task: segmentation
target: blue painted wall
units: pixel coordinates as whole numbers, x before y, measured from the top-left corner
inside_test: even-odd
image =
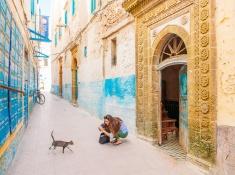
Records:
[[[104,112],[104,107],[105,97],[103,92],[104,82],[102,81],[99,81],[95,82],[80,82],[78,85],[78,102],[79,106],[85,109],[93,115],[97,116],[100,118],[103,116]]]
[[[72,87],[71,84],[64,84],[62,88],[62,94],[63,98],[69,101],[71,101],[72,97],[71,94],[72,96],[71,91]]]
[[[59,95],[59,86],[57,85],[52,85],[51,88],[51,93],[56,94],[54,95]]]
[[[80,82],[78,85],[78,102],[79,106],[83,108],[92,114],[102,119],[104,115],[109,114],[121,117],[126,123],[130,131],[135,131],[136,113],[136,79],[135,75],[129,75],[131,76],[112,78],[114,79],[107,79],[102,81],[90,82]]]
[[[129,75],[129,76],[113,78],[114,79],[108,79],[100,81],[88,82],[78,82],[78,103],[79,107],[83,108],[91,114],[103,120],[103,115],[109,114],[120,117],[124,120],[128,127],[130,131],[134,132],[136,123],[136,75]],[[69,101],[72,99],[72,95],[71,84],[63,84],[63,98]],[[59,85],[52,85],[51,92],[56,95],[59,95]]]
[[[18,146],[23,135],[24,129],[23,127],[17,134],[14,140],[3,155],[0,158],[0,175],[5,175],[6,172],[11,163],[15,156],[17,149]]]
[[[135,130],[136,122],[136,76],[134,75],[129,75],[131,76],[124,77],[120,77],[112,79],[109,79],[105,80],[104,87],[105,105],[104,114],[109,114],[123,118],[123,119],[126,123],[129,129],[129,130],[133,131]]]

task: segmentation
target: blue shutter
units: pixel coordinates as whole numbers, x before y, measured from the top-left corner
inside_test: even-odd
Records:
[[[97,10],[96,9],[96,0],[93,0],[93,4],[94,2],[93,7],[93,11]]]
[[[76,8],[75,1],[75,0],[72,0],[72,14],[74,17]]]
[[[91,0],[91,13],[95,13],[94,12],[96,9],[96,0]]]
[[[66,26],[68,22],[67,15],[67,11],[65,11],[64,18],[64,22]]]
[[[35,1],[33,0],[31,0],[31,16],[34,16],[35,14]]]

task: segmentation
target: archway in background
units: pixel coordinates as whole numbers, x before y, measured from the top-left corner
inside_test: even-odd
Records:
[[[59,61],[59,96],[62,97],[63,89],[63,73],[62,62],[62,58],[60,58]]]
[[[72,57],[72,63],[71,67],[72,73],[72,104],[75,106],[77,106],[78,92],[78,76],[77,78],[78,74],[77,76],[78,72],[78,60],[77,56],[78,54],[77,50],[78,52],[77,46],[75,46],[71,49]]]

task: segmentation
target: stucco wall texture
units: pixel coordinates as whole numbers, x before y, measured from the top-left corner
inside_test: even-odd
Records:
[[[235,1],[226,1],[216,0],[216,30],[217,52],[217,86],[218,106],[217,111],[218,111],[217,115],[218,125],[222,125],[235,126],[235,80],[235,60],[234,62],[235,50],[234,44],[235,42],[235,35],[234,31],[235,25]]]
[[[215,13],[216,17],[216,26],[217,62],[217,127],[218,125],[217,132],[217,174],[235,174],[235,136],[234,138],[235,130],[235,72],[235,60],[234,62],[235,50],[234,46],[235,40],[235,35],[234,31],[235,25],[235,1],[224,1],[216,0],[216,9]]]

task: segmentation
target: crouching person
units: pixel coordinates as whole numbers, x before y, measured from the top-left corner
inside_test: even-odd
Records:
[[[117,145],[122,143],[120,139],[121,138],[126,138],[128,134],[128,130],[125,124],[122,119],[121,119],[117,117],[113,117],[110,115],[106,115],[104,118],[104,123],[107,127],[108,125],[108,131],[103,127],[101,127],[99,128],[102,133],[106,136],[109,137],[109,141],[114,144]]]
[[[101,144],[105,144],[110,142],[110,137],[105,134],[111,133],[110,132],[109,126],[109,122],[106,118],[106,115],[104,118],[104,122],[99,126],[101,127],[98,127],[99,131],[101,132],[99,140],[100,145]]]

